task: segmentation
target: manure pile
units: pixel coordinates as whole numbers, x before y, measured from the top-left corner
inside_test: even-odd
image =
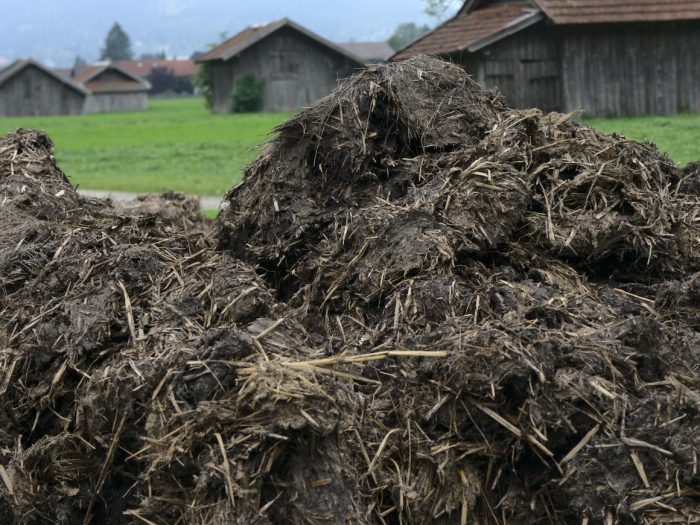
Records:
[[[0,523],[284,524],[699,523],[700,515],[700,169],[679,170],[652,146],[601,134],[565,115],[508,109],[496,93],[482,91],[459,67],[421,56],[408,62],[370,68],[285,124],[227,197],[215,227],[197,217],[195,204],[178,194],[127,208],[79,197],[55,164],[49,139],[40,132],[20,130],[0,139]]]

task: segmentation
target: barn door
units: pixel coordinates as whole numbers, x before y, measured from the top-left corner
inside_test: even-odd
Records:
[[[557,111],[561,109],[561,102],[560,98],[561,86],[561,79],[558,64],[555,60],[546,60],[522,60],[523,81],[525,88],[526,101],[528,106],[540,108],[544,111]]]

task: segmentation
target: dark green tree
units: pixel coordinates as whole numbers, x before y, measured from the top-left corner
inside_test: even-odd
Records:
[[[101,51],[100,56],[100,60],[109,60],[113,61],[124,60],[131,60],[133,56],[130,39],[129,37],[118,23],[115,23],[110,29],[106,38],[104,46]]]
[[[236,113],[242,113],[257,112],[261,110],[264,101],[265,91],[265,83],[264,79],[259,79],[254,75],[250,74],[243,77],[237,81],[234,88],[231,93],[231,112]]]
[[[81,56],[77,55],[74,60],[73,67],[75,69],[83,68],[88,66],[88,62]]]
[[[207,61],[203,63],[199,64],[198,71],[193,80],[194,87],[198,89],[199,93],[204,97],[206,108],[213,109],[213,94],[211,70],[210,65]],[[192,60],[196,60],[207,52],[195,52],[191,57]],[[226,40],[227,31],[220,31],[218,34],[220,41]],[[208,51],[216,47],[219,43],[210,43],[206,46]]]
[[[430,27],[426,25],[418,26],[414,23],[403,23],[398,26],[391,37],[387,41],[388,43],[393,49],[398,51],[425,34],[430,31]]]

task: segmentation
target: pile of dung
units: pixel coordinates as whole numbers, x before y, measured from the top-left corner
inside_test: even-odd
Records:
[[[426,57],[364,71],[325,99],[280,127],[268,151],[247,169],[245,181],[227,194],[228,206],[219,218],[219,247],[260,268],[261,276],[296,313],[327,354],[338,359],[378,352],[439,352],[440,357],[397,357],[342,370],[376,382],[354,387],[358,411],[339,422],[342,439],[352,449],[344,463],[361,472],[360,493],[375,522],[397,523],[468,522],[629,522],[664,523],[700,520],[700,337],[698,333],[698,217],[697,173],[683,172],[651,145],[605,135],[564,115],[508,109],[497,94],[482,91],[460,68]]]
[[[279,128],[276,137],[229,195],[215,227],[200,218],[190,200],[172,195],[124,207],[79,197],[55,164],[49,139],[43,133],[21,130],[0,139],[0,517],[0,523],[214,524],[689,523],[700,522],[700,267],[698,233],[699,173],[692,165],[681,171],[652,146],[602,134],[563,115],[507,109],[497,93],[483,92],[459,67],[421,56],[403,63],[371,67]]]

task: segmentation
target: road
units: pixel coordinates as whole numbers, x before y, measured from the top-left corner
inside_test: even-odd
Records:
[[[103,190],[96,190],[78,189],[78,193],[84,196],[94,198],[100,198],[104,199],[108,198],[114,201],[126,201],[135,200],[138,196],[143,194],[138,193]],[[210,196],[199,196],[201,208],[203,210],[217,210],[222,200],[220,197]]]

